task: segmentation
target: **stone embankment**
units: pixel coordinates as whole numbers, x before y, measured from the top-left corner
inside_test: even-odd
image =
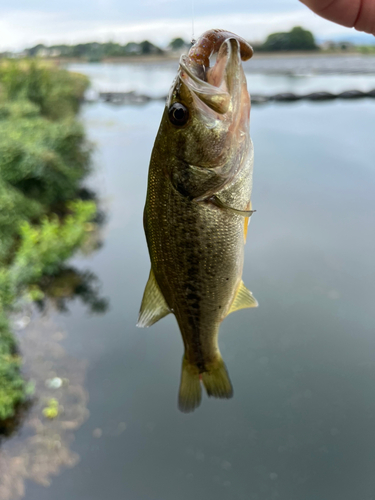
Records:
[[[375,88],[371,91],[367,92],[363,92],[359,90],[351,90],[343,92],[337,94],[323,91],[306,94],[282,93],[271,95],[252,94],[251,99],[253,104],[261,104],[269,102],[293,102],[301,100],[314,101],[323,101],[339,99],[346,100],[352,99],[371,98],[375,99]],[[90,98],[90,101],[100,101],[120,105],[141,105],[156,100],[165,100],[167,96],[158,97],[141,94],[134,91],[128,92],[100,92],[95,96]]]

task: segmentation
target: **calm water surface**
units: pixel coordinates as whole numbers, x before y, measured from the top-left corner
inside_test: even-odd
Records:
[[[200,409],[186,416],[176,409],[183,346],[175,319],[170,315],[146,331],[135,328],[140,302],[149,271],[149,261],[141,222],[150,154],[164,105],[158,101],[142,107],[112,107],[101,103],[84,106],[82,116],[90,137],[96,144],[96,173],[89,182],[100,194],[109,216],[103,248],[89,259],[79,258],[73,263],[96,273],[110,302],[110,312],[100,317],[90,317],[77,302],[69,315],[56,318],[69,334],[63,345],[72,356],[88,361],[87,383],[90,417],[76,433],[72,449],[82,457],[79,464],[56,477],[48,489],[29,482],[26,488],[26,500],[205,500],[209,499],[268,500],[373,500],[375,496],[375,307],[375,212],[374,195],[375,183],[374,100],[355,102],[272,104],[252,109],[251,133],[255,147],[253,206],[257,211],[251,221],[246,249],[244,281],[261,304],[257,310],[242,310],[226,318],[220,330],[220,347],[234,386],[234,399],[225,401],[203,399]],[[291,89],[298,80],[259,76],[266,92]],[[354,82],[342,77],[333,85],[358,88],[366,77],[360,77]],[[321,90],[331,90],[332,77],[320,77]],[[314,78],[303,78],[303,85],[314,87]],[[171,79],[168,73],[162,91],[166,93]],[[93,436],[94,429],[103,430],[100,439]],[[160,81],[154,81],[153,92],[159,91]]]
[[[245,72],[247,76],[249,91],[253,94],[269,94],[283,92],[305,93],[319,91],[340,92],[353,89],[368,91],[375,88],[375,57],[311,57],[307,58],[287,57],[254,59],[244,63]],[[86,74],[90,77],[93,91],[134,91],[154,97],[158,97],[166,95],[178,68],[178,61],[173,62],[166,62],[162,65],[158,64],[102,64],[98,63],[69,65],[69,69]],[[354,74],[358,69],[358,64],[363,71],[368,70],[367,74]],[[272,71],[272,75],[266,74]]]

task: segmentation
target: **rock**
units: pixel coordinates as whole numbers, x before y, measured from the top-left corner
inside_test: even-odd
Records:
[[[255,94],[256,95],[251,95],[251,100],[252,104],[261,104],[269,101],[271,99],[267,96],[263,95],[259,95]]]
[[[98,438],[100,438],[101,437],[103,433],[102,429],[98,428],[94,429],[93,433],[93,437]]]
[[[295,101],[301,99],[301,96],[291,93],[281,93],[274,95],[271,99],[275,101],[281,101],[288,102]]]
[[[366,95],[364,92],[356,90],[349,90],[351,91],[346,91],[339,94],[338,95],[337,97],[343,99],[354,99],[366,97]]]
[[[60,388],[63,384],[63,380],[62,379],[58,377],[55,377],[51,379],[47,379],[45,383],[46,387],[50,388],[51,389],[56,389]]]
[[[303,97],[306,99],[315,101],[320,100],[332,100],[337,98],[337,96],[336,95],[329,92],[313,92],[315,93],[308,94]]]

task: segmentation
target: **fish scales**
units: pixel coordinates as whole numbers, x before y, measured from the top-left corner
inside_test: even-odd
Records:
[[[217,352],[217,335],[220,323],[227,314],[242,273],[243,251],[244,218],[208,204],[199,204],[180,194],[162,174],[161,162],[151,160],[149,194],[145,212],[145,228],[152,263],[155,276],[170,309],[174,312],[180,327],[189,361],[194,363],[199,359],[213,360]],[[222,191],[221,196],[237,206],[246,206],[250,196],[250,185],[241,181],[248,173],[249,168],[245,168],[236,184]],[[156,155],[164,156],[163,151],[155,151]],[[163,211],[163,217],[158,216]]]
[[[209,395],[226,398],[232,396],[232,387],[218,348],[218,333],[221,322],[231,311],[244,307],[253,307],[258,304],[242,283],[244,252],[244,239],[250,214],[250,200],[252,183],[253,148],[248,132],[248,118],[250,103],[239,55],[242,41],[228,32],[220,43],[214,38],[219,51],[212,73],[206,75],[207,81],[219,82],[220,86],[210,85],[205,96],[198,90],[199,100],[194,93],[194,70],[202,76],[201,67],[193,60],[184,60],[177,78],[173,85],[155,142],[150,162],[148,186],[144,215],[144,225],[151,263],[151,270],[141,307],[139,326],[149,326],[171,311],[176,317],[185,347],[178,407],[184,411],[191,411],[200,404],[201,394],[200,377]],[[219,101],[211,102],[210,91],[219,95]],[[229,100],[224,96],[231,91]]]

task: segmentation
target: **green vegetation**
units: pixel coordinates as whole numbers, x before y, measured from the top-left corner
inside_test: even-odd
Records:
[[[53,120],[61,120],[65,118],[74,117],[78,110],[85,91],[89,84],[87,77],[83,75],[70,73],[52,66],[33,61],[4,61],[0,66],[0,114],[3,118],[34,117],[38,114]]]
[[[360,53],[368,55],[375,55],[375,45],[371,46],[358,46],[357,48]]]
[[[77,58],[95,62],[107,58],[126,57],[148,55],[163,55],[165,51],[146,40],[140,43],[130,42],[124,45],[112,42],[102,43],[94,42],[75,45],[56,45],[48,47],[41,44],[26,50],[25,52],[28,57],[52,57]]]
[[[89,171],[90,151],[82,126],[76,121],[75,116],[89,81],[84,77],[35,62],[5,62],[0,65],[0,421],[14,415],[15,405],[26,398],[26,386],[20,371],[21,360],[17,352],[16,343],[10,329],[8,316],[20,300],[39,300],[44,296],[38,284],[42,278],[56,274],[63,266],[64,261],[81,245],[92,228],[92,222],[97,210],[94,201],[85,201],[80,198],[81,182]]]
[[[48,402],[47,406],[43,409],[43,415],[47,418],[52,419],[56,418],[59,414],[59,405],[58,401],[54,398],[51,398]]]
[[[189,48],[191,44],[187,44],[182,38],[179,37],[174,39],[169,43],[169,48],[174,51],[176,50],[180,50],[185,48]]]
[[[4,315],[0,313],[0,421],[13,415],[15,403],[22,401],[25,397],[26,388],[25,383],[20,374],[21,359],[17,356],[15,339],[10,332],[8,323]]]
[[[126,58],[155,55],[160,56],[166,56],[184,50],[188,51],[192,44],[179,37],[173,38],[165,49],[161,48],[147,40],[139,43],[135,42],[129,42],[123,45],[115,42],[98,43],[98,42],[83,43],[75,45],[68,45],[64,44],[49,46],[39,44],[22,52],[22,57],[42,59],[58,59],[62,58],[75,59],[92,62],[99,62],[107,59]],[[340,51],[357,52],[370,55],[375,53],[375,46],[364,46],[356,45],[350,42],[342,42],[326,41],[318,48],[313,33],[297,26],[290,31],[270,34],[264,43],[251,43],[257,52],[294,51],[310,51],[321,50],[333,52]],[[48,95],[52,100],[57,81],[50,85]],[[18,53],[0,53],[0,58],[13,57],[19,57]],[[86,83],[78,78],[71,83],[79,86]],[[18,80],[14,78],[12,83],[17,85]],[[63,86],[67,87],[64,81]]]
[[[105,59],[112,58],[119,58],[139,56],[148,56],[152,55],[165,56],[170,52],[179,51],[184,48],[188,49],[191,45],[179,37],[171,41],[166,50],[162,49],[149,41],[145,40],[139,43],[135,42],[130,42],[123,45],[113,42],[99,43],[97,42],[83,43],[75,45],[69,45],[63,44],[59,45],[47,46],[39,44],[31,48],[26,49],[23,53],[23,57],[40,59],[47,58],[57,58],[80,59],[91,62],[99,62]],[[54,81],[49,90],[48,96],[56,87]],[[12,53],[3,53],[0,57],[10,57]],[[13,79],[13,84],[17,84],[17,79]],[[73,84],[80,83],[78,79]],[[66,89],[66,81],[64,85]]]
[[[274,33],[268,36],[265,42],[256,49],[258,50],[270,52],[277,51],[307,51],[318,50],[313,34],[309,31],[305,30],[301,27],[295,27],[289,32]]]

